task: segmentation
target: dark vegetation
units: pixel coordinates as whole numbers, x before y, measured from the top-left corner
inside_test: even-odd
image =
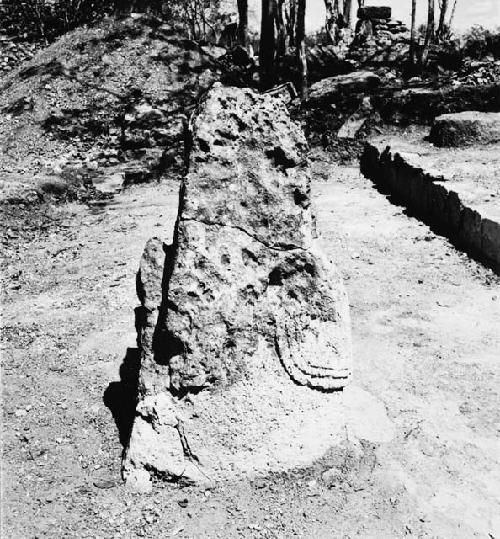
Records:
[[[21,35],[27,39],[42,39],[49,42],[73,29],[83,25],[93,24],[107,16],[125,17],[131,12],[144,12],[160,18],[165,21],[182,21],[193,39],[204,39],[210,34],[220,34],[224,23],[224,17],[219,14],[219,0],[187,0],[180,2],[168,0],[4,0],[0,4],[0,31],[10,35]]]
[[[500,66],[494,63],[500,58],[500,33],[475,26],[460,40],[450,32],[456,3],[440,0],[428,14],[428,24],[408,32],[408,38],[400,42],[396,61],[375,61],[350,54],[359,43],[353,39],[366,21],[361,18],[355,25],[354,7],[363,8],[363,2],[324,1],[328,11],[324,30],[313,36],[304,36],[305,1],[301,0],[263,0],[265,14],[260,39],[249,32],[247,0],[234,0],[235,18],[225,14],[217,2],[206,0],[109,1],[81,0],[5,0],[1,5],[0,32],[49,43],[34,59],[6,78],[0,86],[3,96],[2,114],[9,116],[0,131],[7,150],[1,159],[7,172],[42,175],[35,200],[49,196],[63,201],[108,196],[95,190],[95,186],[109,175],[121,175],[125,185],[157,179],[183,171],[184,128],[199,98],[215,81],[273,92],[283,83],[294,116],[302,121],[311,142],[331,150],[336,157],[346,162],[359,156],[367,135],[382,129],[385,123],[404,125],[414,122],[429,122],[438,113],[459,111],[471,106],[475,110],[498,110]],[[313,107],[307,99],[310,86],[323,78],[367,69],[377,74],[383,82],[371,92],[340,92],[333,101]],[[354,136],[338,137],[339,131],[347,122],[363,120]],[[64,161],[45,174],[42,158]]]

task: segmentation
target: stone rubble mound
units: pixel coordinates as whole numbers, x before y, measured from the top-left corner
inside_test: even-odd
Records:
[[[41,42],[27,42],[20,39],[16,39],[0,33],[0,74],[5,74],[16,68],[24,62],[30,60],[36,53],[43,46]]]
[[[409,31],[406,25],[400,21],[392,20],[390,7],[371,6],[358,9],[358,21],[356,25],[354,38],[347,56],[348,59],[362,63],[378,64],[395,63],[401,61],[408,52]]]
[[[150,476],[174,480],[204,481],[274,470],[311,462],[320,457],[342,434],[342,395],[337,391],[347,384],[351,375],[351,348],[349,314],[346,292],[335,269],[316,251],[305,138],[300,128],[291,121],[283,102],[278,98],[216,84],[204,98],[190,126],[189,171],[182,184],[173,244],[167,246],[154,237],[146,246],[138,276],[138,293],[142,305],[138,322],[141,360],[137,414],[123,466],[124,478],[132,485],[148,484]]]
[[[457,85],[461,84],[466,85],[472,85],[476,86],[480,85],[499,84],[500,78],[500,60],[493,61],[489,60],[483,61],[465,59],[459,73],[452,73],[452,84]]]

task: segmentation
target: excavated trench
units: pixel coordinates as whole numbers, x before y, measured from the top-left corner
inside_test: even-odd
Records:
[[[406,207],[408,212],[430,226],[438,233],[446,237],[458,248],[493,269],[496,273],[500,275],[500,185],[497,178],[500,162],[499,146],[495,144],[465,149],[449,149],[437,148],[423,140],[421,133],[410,135],[403,140],[399,137],[375,139],[367,143],[360,160],[360,168],[363,175],[373,181],[379,189],[390,195],[391,200]]]

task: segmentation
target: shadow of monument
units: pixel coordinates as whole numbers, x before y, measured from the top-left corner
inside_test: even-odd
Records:
[[[139,378],[141,363],[141,337],[143,330],[151,321],[147,318],[155,312],[145,308],[146,294],[140,268],[136,275],[136,292],[141,304],[134,309],[137,344],[137,348],[128,348],[119,370],[120,381],[111,382],[106,389],[103,396],[103,402],[112,414],[119,433],[120,442],[125,449],[128,445],[134,422],[139,391]],[[158,318],[155,322],[154,332],[151,344],[154,361],[161,365],[168,365],[170,358],[178,354],[183,350],[182,343],[167,331],[165,331],[163,322],[166,315],[168,302],[168,285],[173,268],[171,252],[174,246],[161,243],[167,262],[162,260],[162,272],[161,289],[167,293],[162,293],[162,299],[158,309]],[[145,253],[149,252],[147,243]]]
[[[127,348],[127,350],[119,371],[120,381],[111,382],[106,389],[103,396],[103,401],[105,405],[111,412],[119,433],[120,442],[124,448],[128,445],[133,425],[137,401],[139,372],[140,364],[140,350],[137,348]]]

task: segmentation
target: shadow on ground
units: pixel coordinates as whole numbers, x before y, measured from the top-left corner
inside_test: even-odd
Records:
[[[103,401],[106,407],[110,410],[112,414],[119,433],[120,442],[124,448],[127,446],[130,436],[134,420],[138,387],[138,381],[140,362],[140,353],[138,348],[128,348],[119,371],[120,381],[111,382],[105,391],[103,397]]]

